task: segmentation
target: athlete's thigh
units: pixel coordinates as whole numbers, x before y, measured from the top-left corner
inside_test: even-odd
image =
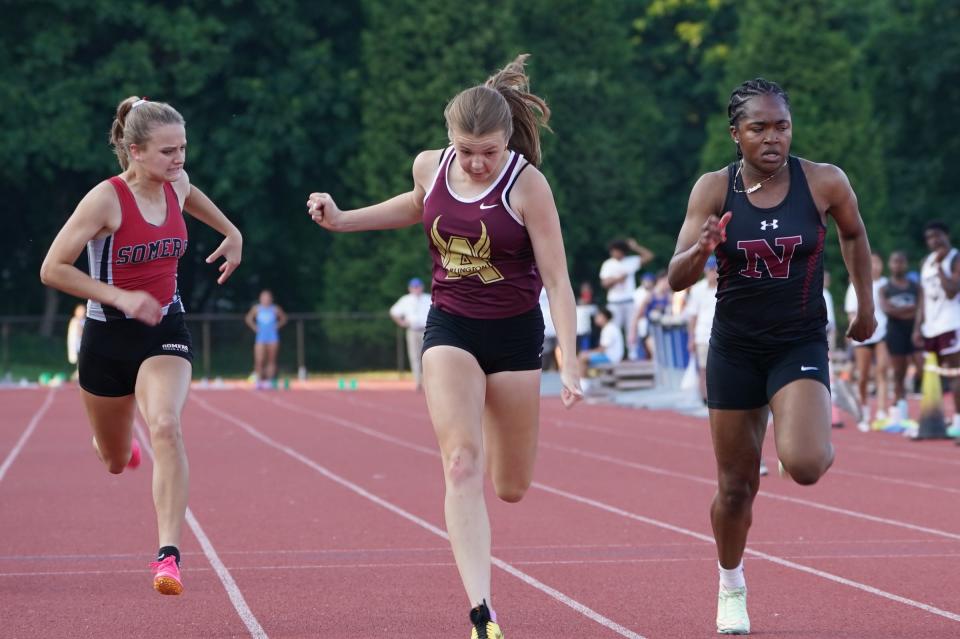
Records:
[[[829,455],[831,446],[831,401],[828,388],[822,382],[812,379],[797,379],[780,388],[771,399],[771,408],[773,415],[775,439],[778,453],[783,461],[790,458],[807,460]]]
[[[81,388],[81,397],[92,428],[102,455],[109,455],[115,449],[119,451],[129,448],[136,406],[133,394],[117,397],[97,396]]]
[[[475,357],[464,349],[446,345],[436,345],[423,352],[423,385],[429,411],[437,439],[445,460],[457,447],[472,446],[479,456],[482,450],[482,421],[486,378]]]
[[[148,422],[160,415],[174,415],[179,418],[188,395],[192,372],[192,365],[190,361],[182,357],[170,355],[158,355],[145,359],[139,369],[136,385],[136,399],[141,413]]]
[[[255,365],[259,365],[265,360],[266,354],[266,344],[262,342],[256,342],[254,345],[254,355]]]
[[[494,480],[514,478],[528,485],[532,475],[538,442],[541,370],[523,371],[504,371],[487,376],[487,385],[483,421],[484,448],[487,453],[487,465]]]
[[[718,476],[722,482],[726,479],[734,478],[751,480],[757,475],[769,412],[767,406],[757,408],[740,410],[728,409],[709,409],[709,417],[714,451],[717,463]]]

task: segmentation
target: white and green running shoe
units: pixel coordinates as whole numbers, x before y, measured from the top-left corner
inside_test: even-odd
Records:
[[[745,635],[750,633],[750,624],[746,604],[746,587],[727,589],[721,586],[718,593],[717,626],[718,634],[739,635]]]

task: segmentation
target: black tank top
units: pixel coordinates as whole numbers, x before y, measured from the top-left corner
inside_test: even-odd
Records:
[[[711,340],[719,347],[764,352],[800,341],[825,340],[826,308],[823,296],[823,252],[826,230],[812,196],[799,159],[791,155],[789,162],[790,183],[787,195],[781,203],[771,208],[759,208],[750,203],[745,193],[733,191],[737,163],[728,166],[728,187],[723,212],[732,211],[733,215],[726,228],[727,240],[716,248],[719,276],[716,312]]]
[[[883,294],[890,305],[896,308],[915,306],[918,301],[919,289],[919,285],[913,281],[907,280],[905,287],[896,286],[893,282],[889,280],[883,290]],[[914,319],[898,319],[888,316],[888,331],[892,324],[898,329],[907,332],[912,331]]]

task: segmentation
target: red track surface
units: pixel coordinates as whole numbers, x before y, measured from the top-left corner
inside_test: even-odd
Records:
[[[422,396],[409,392],[194,390],[183,418],[192,474],[190,509],[204,542],[188,528],[182,545],[185,595],[165,598],[152,591],[148,567],[156,542],[148,457],[138,471],[109,476],[94,457],[77,392],[69,387],[58,390],[12,390],[0,392],[0,634],[4,637],[317,637],[340,639],[468,637],[467,603],[442,528],[442,474]],[[494,568],[494,602],[508,638],[715,638],[716,562],[707,513],[714,490],[714,469],[705,420],[671,414],[592,405],[565,412],[555,399],[544,400],[537,484],[518,506],[489,499],[496,556],[506,570]],[[774,476],[763,479],[746,564],[755,636],[805,638],[960,637],[960,449],[947,442],[913,443],[893,435],[836,430],[837,463],[820,485],[805,489]],[[766,458],[775,467],[775,453],[768,446]]]

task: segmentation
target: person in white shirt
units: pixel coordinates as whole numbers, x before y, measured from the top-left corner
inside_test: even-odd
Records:
[[[406,329],[407,352],[417,391],[422,390],[422,378],[421,355],[425,325],[431,304],[430,296],[424,293],[423,281],[415,277],[408,282],[408,293],[397,300],[388,313],[396,324]]]
[[[700,396],[705,400],[707,396],[706,379],[707,360],[709,349],[709,343],[716,306],[716,296],[718,281],[717,261],[715,256],[711,255],[706,261],[704,269],[704,278],[691,287],[690,292],[686,299],[686,304],[684,312],[688,319],[688,349],[696,359],[699,377]]]
[[[857,428],[864,433],[870,430],[870,409],[868,401],[868,384],[870,377],[870,371],[875,355],[876,363],[874,371],[876,387],[877,405],[876,417],[878,421],[887,419],[889,353],[885,341],[887,326],[887,317],[878,303],[875,307],[876,329],[870,337],[862,342],[852,340],[854,355],[854,362],[858,377],[858,388],[861,407],[861,418]],[[878,300],[880,290],[888,281],[883,275],[883,259],[876,253],[872,253],[871,258],[873,281],[873,297]],[[844,307],[851,323],[855,320],[857,308],[857,297],[852,282],[846,293]]]
[[[539,303],[544,323],[543,362],[543,370],[559,370],[560,366],[560,360],[556,328],[552,320],[547,293],[545,287],[540,292]]]
[[[653,298],[653,292],[656,279],[654,275],[648,272],[641,277],[641,285],[636,288],[633,298],[633,307],[631,317],[628,323],[627,337],[628,343],[628,358],[633,359],[652,359],[652,352],[646,340],[650,334],[650,323],[646,313]]]
[[[826,307],[827,319],[827,324],[826,328],[828,349],[834,349],[836,346],[836,320],[834,300],[830,290],[831,280],[830,272],[825,270],[824,273],[824,283],[823,296]]]
[[[624,354],[624,337],[619,327],[612,322],[612,312],[608,308],[600,307],[594,317],[594,322],[600,328],[599,347],[582,351],[578,356],[580,364],[581,380],[586,381],[586,375],[589,369],[606,364],[616,364],[623,360]]]
[[[924,226],[924,241],[931,252],[923,261],[921,269],[922,303],[918,305],[918,313],[914,328],[914,342],[926,351],[935,353],[941,367],[960,368],[960,293],[960,251],[952,246],[947,225],[941,221],[931,221]],[[950,388],[952,392],[955,412],[947,434],[952,437],[960,437],[960,377],[951,377]]]
[[[593,317],[596,312],[598,307],[593,301],[593,288],[590,282],[582,282],[580,286],[579,295],[576,302],[577,351],[579,352],[590,348],[592,335]]]
[[[602,263],[599,275],[602,285],[606,292],[606,306],[611,312],[615,323],[623,334],[627,331],[627,324],[632,315],[633,295],[636,288],[636,274],[644,263],[652,260],[655,254],[645,247],[638,244],[634,238],[612,241],[608,247],[610,257]],[[628,256],[628,252],[635,253]]]

